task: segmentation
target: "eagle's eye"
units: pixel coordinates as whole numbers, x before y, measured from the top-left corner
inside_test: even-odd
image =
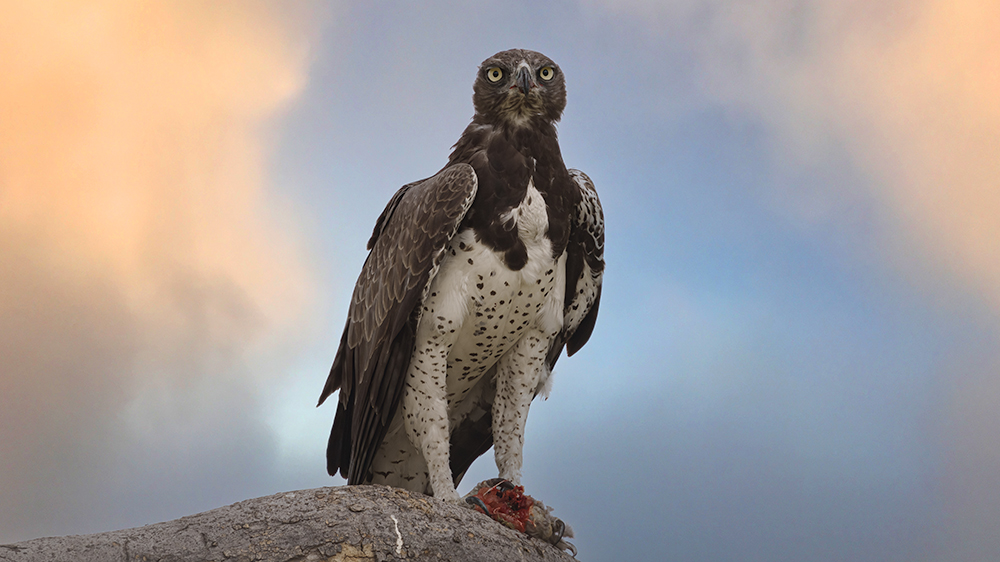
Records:
[[[551,67],[547,66],[542,68],[539,72],[538,76],[544,81],[548,81],[553,79],[555,75],[555,70]]]
[[[499,81],[503,78],[503,72],[501,68],[496,67],[492,67],[487,69],[486,74],[487,79],[492,83],[495,83]]]

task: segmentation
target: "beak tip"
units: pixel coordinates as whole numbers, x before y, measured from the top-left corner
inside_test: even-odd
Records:
[[[527,68],[522,67],[517,71],[516,82],[518,88],[523,95],[527,95],[534,85],[529,72]]]

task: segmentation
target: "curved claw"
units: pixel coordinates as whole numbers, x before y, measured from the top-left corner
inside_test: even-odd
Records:
[[[483,514],[489,515],[491,514],[487,506],[479,497],[475,496],[470,496],[465,498],[465,502],[470,505],[474,509],[481,509]]]
[[[505,479],[499,479],[501,480],[492,486],[496,488],[502,492],[506,492],[515,488],[515,485],[509,481]]]
[[[560,519],[556,518],[553,524],[553,534],[550,540],[551,544],[557,545],[562,539],[564,535],[566,527],[564,522]]]

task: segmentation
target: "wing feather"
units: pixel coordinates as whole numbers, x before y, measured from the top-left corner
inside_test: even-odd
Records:
[[[570,236],[567,248],[565,301],[563,330],[550,347],[547,361],[550,369],[554,366],[564,346],[569,356],[577,352],[588,340],[593,330],[599,309],[604,267],[604,222],[603,211],[594,184],[586,174],[578,170],[570,169],[569,173],[578,191],[579,201],[570,224]]]
[[[341,343],[319,403],[339,389],[340,399],[327,451],[328,472],[332,475],[339,471],[352,485],[368,481],[371,463],[399,403],[414,345],[415,331],[425,293],[439,266],[447,246],[475,198],[477,179],[471,165],[457,164],[447,167],[431,178],[403,186],[392,198],[376,222],[368,247],[371,251],[355,286]]]

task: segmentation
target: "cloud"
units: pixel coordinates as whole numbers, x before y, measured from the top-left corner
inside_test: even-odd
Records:
[[[778,137],[776,160],[799,170],[828,159],[835,150],[845,150],[854,164],[867,175],[889,230],[883,242],[898,252],[893,258],[914,278],[928,274],[908,262],[914,251],[929,261],[939,273],[960,278],[1000,311],[1000,182],[1000,79],[1000,39],[995,32],[1000,22],[1000,6],[987,0],[944,0],[861,2],[778,0],[737,1],[711,0],[670,3],[629,0],[609,8],[646,21],[649,34],[685,44],[698,62],[700,89],[710,99],[763,120]],[[835,185],[836,193],[779,194],[805,204],[798,211],[813,208],[802,198],[852,198],[851,186]]]
[[[946,269],[958,274],[1000,311],[1000,237],[1000,189],[1000,107],[994,102],[1000,95],[1000,43],[994,31],[1000,22],[1000,7],[984,1],[947,2],[936,0],[911,5],[890,3],[879,7],[848,3],[814,2],[796,18],[791,4],[779,3],[745,13],[734,12],[729,22],[746,40],[742,74],[732,58],[709,80],[728,102],[756,108],[797,146],[804,147],[806,158],[822,158],[825,146],[815,138],[830,135],[848,150],[857,165],[872,176],[872,184],[891,219],[905,231],[905,238],[894,242],[915,245]],[[721,73],[732,72],[735,80],[724,78]],[[753,92],[747,100],[739,90]]]
[[[882,224],[863,242],[880,249],[886,262],[930,295],[971,292],[983,302],[994,320],[1000,311],[1000,97],[1000,4],[986,0],[942,0],[859,2],[828,0],[710,0],[675,3],[630,0],[616,3],[590,2],[590,6],[644,22],[648,37],[661,44],[680,44],[695,59],[697,88],[711,102],[768,126],[775,167],[799,176],[836,163],[841,154],[869,180],[860,186],[816,179],[804,195],[777,188],[775,198],[792,198],[792,203],[780,203],[792,220],[836,222],[860,211],[852,205],[859,199],[872,206]],[[997,538],[985,521],[996,521],[999,453],[995,445],[998,419],[994,405],[998,396],[996,342],[957,345],[954,352],[967,355],[943,360],[938,368],[943,411],[925,413],[937,427],[929,437],[943,465],[939,482],[942,505],[938,537],[928,537],[927,559],[975,560],[996,549]],[[840,201],[840,213],[823,214],[831,206],[814,200]],[[996,338],[996,326],[985,328],[986,338]]]
[[[997,414],[996,406],[1000,397],[1000,356],[970,364],[968,360],[956,362],[955,372],[970,380],[951,389],[947,397],[950,414],[940,436],[948,453],[941,467],[941,477],[945,516],[941,520],[940,530],[948,538],[951,548],[936,559],[969,561],[990,559],[1000,548],[1000,540],[994,523],[1000,515],[1000,487],[997,482],[1000,471],[1000,418]]]
[[[179,468],[187,457],[218,447],[267,443],[267,431],[258,420],[254,383],[270,375],[247,364],[294,338],[315,295],[305,247],[295,234],[294,209],[268,190],[269,125],[305,86],[311,22],[282,15],[259,3],[231,2],[146,3],[106,1],[74,4],[37,2],[7,4],[0,19],[0,57],[4,62],[4,78],[0,83],[0,448],[0,541],[28,538],[34,534],[101,529],[72,527],[73,516],[87,517],[88,507],[77,502],[106,502],[107,514],[116,508],[100,492],[123,493],[149,477],[139,466],[169,474],[172,467],[195,479],[198,467]],[[247,466],[268,462],[258,453],[232,453]],[[148,466],[158,455],[167,465]]]

